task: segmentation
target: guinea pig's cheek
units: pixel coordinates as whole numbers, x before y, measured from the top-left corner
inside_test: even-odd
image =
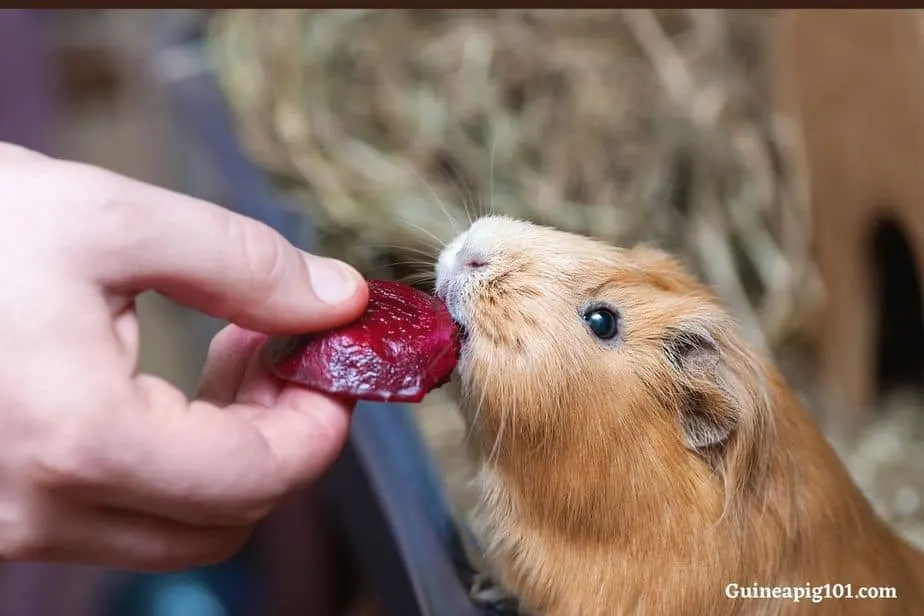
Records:
[[[459,324],[466,328],[469,321],[463,303],[463,288],[458,279],[450,279],[444,283],[441,289],[442,293],[441,298],[444,302],[452,318]]]
[[[458,253],[464,240],[465,234],[462,234],[446,245],[440,254],[435,265],[436,293],[444,302],[448,286],[458,273]]]
[[[473,352],[470,345],[466,344],[463,344],[460,352],[458,361],[456,366],[456,370],[462,379],[463,384],[469,384],[472,371],[472,358]]]

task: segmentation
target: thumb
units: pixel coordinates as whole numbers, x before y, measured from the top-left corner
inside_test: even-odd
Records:
[[[269,226],[216,205],[113,174],[107,174],[111,183],[108,203],[121,210],[118,215],[119,229],[104,235],[116,239],[117,246],[109,245],[110,253],[92,261],[100,266],[99,275],[108,287],[134,292],[153,289],[182,304],[248,329],[270,334],[312,331],[330,328],[357,318],[368,302],[367,283],[356,270],[343,262],[301,252]]]

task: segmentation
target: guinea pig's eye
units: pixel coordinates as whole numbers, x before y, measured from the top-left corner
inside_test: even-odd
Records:
[[[584,312],[583,317],[591,331],[596,337],[602,340],[610,340],[616,337],[619,332],[619,319],[615,312],[609,308],[605,307],[593,307]]]

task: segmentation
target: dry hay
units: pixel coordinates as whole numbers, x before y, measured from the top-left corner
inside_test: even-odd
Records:
[[[320,223],[325,251],[354,263],[369,275],[383,275],[382,265],[400,262],[399,274],[427,269],[417,250],[432,255],[434,243],[452,236],[467,218],[483,211],[502,212],[624,244],[647,239],[691,258],[692,265],[718,287],[757,338],[769,337],[772,348],[806,306],[796,305],[810,279],[805,184],[785,162],[796,159],[790,128],[767,103],[761,38],[772,15],[757,11],[448,11],[282,10],[226,12],[214,22],[213,46],[226,90],[251,153]]]
[[[323,252],[350,261],[369,276],[427,281],[436,249],[472,217],[485,212],[499,212],[625,244],[648,240],[680,255],[722,295],[754,343],[773,354],[801,393],[812,394],[811,356],[803,350],[787,355],[791,342],[810,340],[820,292],[810,257],[811,222],[801,148],[792,125],[774,109],[767,63],[773,11],[669,10],[240,10],[219,12],[212,21],[210,44],[218,72],[250,156],[275,177],[281,190],[317,220]],[[417,408],[423,429],[438,455],[455,502],[464,508],[464,460],[458,457],[462,428],[444,391]],[[886,464],[862,443],[877,439],[868,433],[866,441],[841,441],[840,448],[868,488]],[[896,510],[889,494],[878,498],[888,517],[914,499],[907,496]],[[902,424],[885,422],[883,431]]]
[[[893,394],[881,402],[878,408],[859,425],[845,425],[841,422],[825,421],[826,433],[858,485],[869,499],[878,513],[891,523],[907,538],[924,550],[924,423],[921,416],[924,403],[921,392],[901,391]]]

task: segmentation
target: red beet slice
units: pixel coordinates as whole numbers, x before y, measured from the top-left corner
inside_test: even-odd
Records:
[[[426,394],[448,382],[457,362],[460,348],[459,329],[441,300],[404,284],[387,281],[372,280],[368,282],[369,298],[367,309],[358,320],[326,332],[273,338],[266,345],[263,358],[272,373],[279,378],[319,391],[356,400],[420,402]]]

